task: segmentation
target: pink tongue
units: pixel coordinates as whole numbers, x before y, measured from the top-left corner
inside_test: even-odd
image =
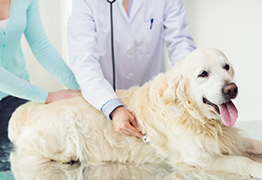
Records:
[[[235,106],[232,102],[233,101],[229,101],[229,102],[222,104],[218,105],[220,112],[222,120],[223,124],[227,126],[232,126],[234,125],[236,121],[238,116],[238,112]]]

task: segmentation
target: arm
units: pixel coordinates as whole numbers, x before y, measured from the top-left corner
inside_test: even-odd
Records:
[[[0,90],[11,95],[21,98],[30,100],[44,103],[46,100],[48,95],[48,91],[45,90],[32,84],[27,81],[20,78],[16,76],[2,67],[0,67]]]
[[[72,14],[68,22],[68,39],[69,51],[70,63],[71,67],[82,90],[82,94],[85,99],[92,105],[99,110],[101,110],[104,112],[108,119],[113,119],[113,124],[115,131],[127,135],[135,135],[138,137],[142,137],[142,134],[136,129],[134,127],[138,128],[135,119],[130,112],[125,109],[119,101],[110,83],[104,78],[102,70],[99,62],[100,56],[101,58],[100,48],[97,42],[97,34],[95,20],[93,16],[93,12],[90,4],[83,0],[74,0]],[[132,127],[130,123],[133,125]]]
[[[67,98],[71,98],[75,96],[75,95],[79,93],[79,91],[75,90],[62,90],[55,92],[49,92],[46,90],[32,84],[25,80],[20,78],[8,71],[2,67],[0,67],[0,91],[4,92],[13,96],[28,100],[35,101],[43,103],[50,103],[59,100]]]
[[[185,20],[185,10],[181,0],[167,0],[167,3],[164,17],[164,38],[167,45],[170,59],[173,65],[180,60],[184,58],[196,48],[196,46],[191,36],[189,31],[188,26]]]
[[[100,66],[99,60],[101,56],[100,48],[97,42],[97,35],[96,26],[91,7],[86,1],[82,0],[74,0],[73,5],[72,14],[68,21],[68,37],[69,55],[70,65],[82,90],[82,94],[85,99],[92,105],[100,111],[102,107],[107,101],[114,99],[118,99],[110,83],[104,78],[102,70]]]
[[[71,89],[76,89],[79,87],[72,72],[63,60],[60,55],[55,48],[51,43],[47,37],[45,33],[44,28],[41,22],[38,5],[38,0],[32,0],[32,1],[27,11],[27,25],[25,30],[24,33],[27,40],[31,49],[39,63],[50,73],[59,81],[67,87]]]

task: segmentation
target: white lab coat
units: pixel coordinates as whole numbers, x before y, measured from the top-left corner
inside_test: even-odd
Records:
[[[153,77],[164,70],[163,61],[163,43],[166,42],[168,49],[170,58],[173,64],[185,57],[196,47],[190,35],[185,19],[185,11],[181,0],[134,0],[131,10],[129,19],[126,13],[121,0],[117,0],[113,5],[114,38],[116,77],[116,89],[125,89],[137,85],[141,85],[148,81]],[[73,7],[72,14],[68,22],[68,40],[70,65],[81,88],[83,96],[87,101],[100,110],[105,103],[112,99],[117,98],[112,87],[112,72],[110,24],[110,4],[105,0],[73,0]],[[151,26],[151,19],[153,19],[153,23]]]

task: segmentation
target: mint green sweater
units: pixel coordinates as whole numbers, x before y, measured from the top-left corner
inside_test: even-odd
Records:
[[[25,62],[21,47],[21,36],[24,34],[33,53],[40,64],[59,81],[67,87],[71,89],[76,89],[79,87],[72,72],[63,60],[60,55],[47,37],[41,22],[38,4],[38,0],[11,0],[10,20],[5,31],[0,28],[0,100],[9,95],[11,95],[25,99],[41,102],[45,102],[48,94],[47,90],[41,88],[29,83],[29,77],[26,69]]]

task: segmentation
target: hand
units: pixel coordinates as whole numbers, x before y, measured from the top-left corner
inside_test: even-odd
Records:
[[[77,94],[81,92],[78,90],[73,90],[67,89],[69,90],[62,90],[55,92],[50,92],[49,91],[48,96],[45,103],[48,104],[52,102],[64,99],[68,99],[73,97],[77,95]]]
[[[113,122],[114,130],[119,133],[129,136],[135,136],[139,138],[142,138],[142,133],[137,130],[138,127],[134,116],[127,110],[124,107],[120,106],[113,110],[113,111],[111,114],[111,115]]]

